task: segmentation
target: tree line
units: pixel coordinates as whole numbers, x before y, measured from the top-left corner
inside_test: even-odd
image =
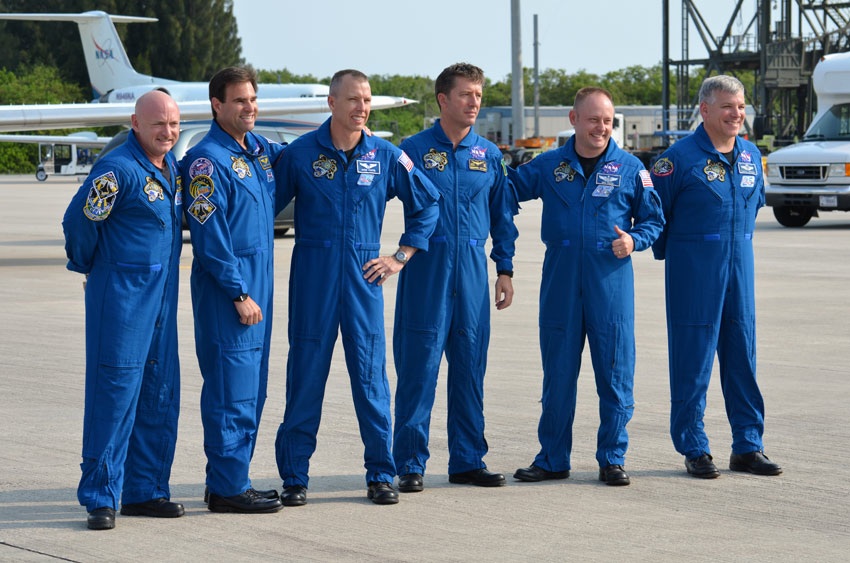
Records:
[[[245,63],[231,0],[58,0],[0,0],[0,12],[77,12],[100,10],[113,14],[158,17],[157,25],[116,24],[132,64],[138,72],[183,81],[206,81],[221,67]],[[0,104],[83,102],[92,98],[77,25],[69,22],[0,21]],[[594,85],[605,87],[613,93],[616,105],[652,105],[661,103],[662,71],[660,64],[651,67],[633,66],[599,75],[582,69],[572,74],[560,69],[544,69],[539,74],[540,105],[571,105],[576,92],[583,86]],[[374,94],[408,97],[420,102],[411,106],[373,112],[369,125],[372,129],[393,131],[395,142],[430,125],[439,112],[434,93],[434,80],[428,76],[373,75],[370,80]],[[0,173],[25,173],[33,171],[37,162],[37,146],[0,143]],[[257,69],[261,83],[329,83],[331,77],[294,74],[285,69]],[[511,106],[511,78],[502,80],[487,79],[482,106]],[[526,106],[533,103],[532,69],[525,69],[523,78]],[[95,128],[100,135],[113,135],[119,128]],[[697,87],[702,77],[697,73],[691,83]],[[746,86],[748,76],[739,76]],[[677,103],[672,87],[672,103]]]

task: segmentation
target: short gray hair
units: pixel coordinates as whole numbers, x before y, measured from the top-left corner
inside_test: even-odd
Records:
[[[730,75],[718,75],[704,79],[699,91],[699,103],[713,101],[715,92],[723,92],[733,94],[744,93],[744,87],[740,80]]]

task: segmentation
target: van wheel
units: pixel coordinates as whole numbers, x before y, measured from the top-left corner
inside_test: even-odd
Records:
[[[814,214],[814,209],[803,207],[789,207],[773,207],[773,212],[775,217],[780,224],[784,226],[793,228],[802,227],[808,223]]]
[[[41,168],[37,169],[37,170],[35,175],[38,181],[45,181],[47,178],[47,173]]]

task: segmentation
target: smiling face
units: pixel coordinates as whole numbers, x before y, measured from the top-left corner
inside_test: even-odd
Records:
[[[163,157],[172,149],[179,136],[180,122],[179,109],[173,99],[167,94],[157,91],[152,91],[140,97],[136,104],[135,111],[131,118],[132,127],[139,143],[152,163],[162,168]]]
[[[441,110],[441,122],[446,126],[459,129],[467,128],[473,126],[480,110],[482,95],[482,84],[457,75],[451,89],[448,94],[437,94]]]
[[[225,91],[225,101],[214,97],[210,100],[216,115],[216,121],[226,132],[243,145],[245,134],[254,128],[258,110],[256,91],[250,81],[227,84]]]
[[[581,157],[592,158],[600,155],[606,150],[612,131],[614,119],[614,108],[611,100],[601,92],[596,92],[590,94],[579,102],[569,113],[570,121],[575,130],[575,150]]]
[[[370,114],[372,97],[369,81],[349,74],[342,77],[338,85],[332,90],[332,94],[328,96],[328,102],[332,115],[332,125],[340,131],[352,135],[360,133],[367,122]]]
[[[734,140],[741,128],[745,118],[745,101],[743,92],[734,93],[715,90],[712,95],[700,103],[700,112],[703,119],[705,130],[715,147],[719,149],[728,150],[729,145],[734,143]]]

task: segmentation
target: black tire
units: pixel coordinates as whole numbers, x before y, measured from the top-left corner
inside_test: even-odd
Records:
[[[37,170],[35,175],[37,180],[42,182],[46,180],[48,176],[44,169],[41,168],[37,169]]]
[[[803,207],[778,207],[774,206],[773,211],[774,215],[778,222],[785,227],[796,228],[802,227],[808,223],[814,214],[814,209]]]

